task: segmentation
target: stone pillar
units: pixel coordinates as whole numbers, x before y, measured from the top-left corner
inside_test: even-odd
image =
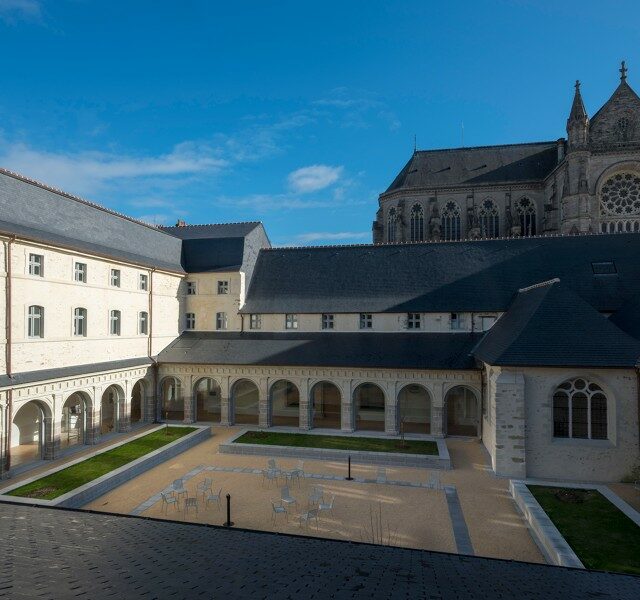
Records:
[[[229,426],[233,424],[232,417],[233,413],[231,405],[231,399],[227,396],[221,396],[221,419],[220,424],[224,426]]]
[[[259,427],[263,427],[266,428],[271,426],[271,408],[269,400],[269,390],[268,379],[264,378],[261,378],[258,383],[259,399]]]
[[[11,432],[11,424],[9,421],[8,406],[5,400],[0,405],[0,451],[1,455],[0,466],[0,479],[8,478],[11,465],[11,453],[10,448],[11,442],[10,438]]]
[[[85,404],[85,425],[86,429],[85,434],[85,444],[92,445],[98,443],[100,437],[99,420],[96,410],[96,404],[94,398],[88,408]]]
[[[181,387],[181,391],[183,398],[184,413],[183,422],[188,424],[196,422],[197,414],[196,416],[195,396],[193,388],[193,376],[189,376],[185,378],[185,385]]]
[[[130,399],[131,389],[130,382],[126,381],[123,386],[124,394],[123,398],[118,398],[117,427],[117,431],[122,433],[130,431],[131,427],[131,413],[130,415],[131,405]]]
[[[430,434],[436,437],[444,437],[446,430],[444,419],[446,419],[444,400],[443,386],[442,384],[435,387],[431,396],[431,413]]]
[[[399,435],[398,412],[398,407],[396,399],[387,399],[385,403],[385,432],[389,435]]]
[[[343,398],[341,406],[341,430],[344,432],[351,432],[355,431],[354,406],[350,396],[348,400]]]
[[[306,381],[295,382],[299,391],[299,429],[308,430],[311,428],[311,410],[309,392],[309,383],[307,379]]]
[[[515,478],[526,478],[525,427],[525,380],[522,372],[500,370],[494,379],[495,411],[495,459],[494,470],[497,475]]]
[[[42,442],[43,458],[46,460],[52,460],[58,456],[60,443],[59,432],[56,437],[56,424],[53,417],[44,416],[43,419],[43,438]]]

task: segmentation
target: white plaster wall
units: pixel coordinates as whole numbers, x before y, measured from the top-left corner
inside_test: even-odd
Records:
[[[0,244],[0,293],[2,297],[0,301],[0,373],[6,373],[6,345],[7,341],[6,336],[6,294],[7,263],[6,261],[8,240],[3,240]]]
[[[184,330],[185,326],[184,315],[190,312],[195,314],[196,320],[196,331],[216,331],[216,312],[227,312],[227,331],[239,331],[241,327],[241,318],[238,312],[240,304],[244,299],[244,274],[240,272],[217,272],[215,273],[201,273],[189,274],[186,278],[185,283],[181,288],[181,297],[184,302],[184,308],[180,330]],[[218,281],[229,281],[229,294],[218,294]],[[196,282],[196,295],[186,295],[186,282]]]

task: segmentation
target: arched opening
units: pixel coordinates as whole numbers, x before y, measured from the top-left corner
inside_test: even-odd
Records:
[[[20,407],[13,417],[11,443],[11,460],[12,466],[24,464],[45,458],[45,447],[46,441],[51,435],[50,427],[46,427],[46,418],[51,416],[51,411],[45,403],[35,400],[31,400]]]
[[[445,206],[442,212],[442,225],[443,239],[446,241],[457,240],[461,240],[461,224],[460,209],[456,202],[452,201],[448,201]]]
[[[431,398],[429,393],[423,386],[411,384],[403,387],[398,396],[398,428],[401,433],[414,433],[429,434],[431,431]]]
[[[312,414],[311,423],[311,427],[317,428],[340,429],[341,425],[341,394],[339,389],[335,384],[324,381],[314,385],[310,393]]]
[[[60,444],[61,448],[65,448],[86,443],[86,430],[88,406],[82,393],[77,392],[70,395],[65,402],[62,409],[62,415],[60,433]]]
[[[411,241],[424,241],[424,210],[420,204],[416,204],[412,206],[410,216],[410,233]]]
[[[479,222],[481,237],[486,238],[496,238],[500,236],[499,227],[499,212],[495,203],[490,199],[485,199],[481,204],[479,212]]]
[[[257,386],[250,380],[243,379],[235,383],[232,389],[232,398],[234,410],[234,423],[241,424],[259,424],[259,391]]]
[[[221,392],[220,387],[214,379],[210,378],[202,378],[196,384],[194,388],[196,412],[195,419],[197,421],[214,422],[219,423],[221,418]]]
[[[101,435],[112,433],[117,431],[117,423],[120,416],[119,406],[124,395],[120,387],[113,385],[106,389],[102,396],[101,402],[100,431]]]
[[[553,396],[553,437],[561,438],[608,439],[608,405],[607,398],[603,390],[599,385],[585,378],[580,377],[563,382],[557,387]]]
[[[447,435],[470,436],[478,436],[479,414],[477,397],[472,390],[464,386],[456,386],[449,390],[445,398],[447,417]]]
[[[392,207],[389,211],[388,216],[387,237],[387,241],[391,243],[396,242],[397,216],[396,208]]]
[[[531,199],[527,197],[522,197],[517,204],[517,211],[519,219],[519,223],[521,230],[521,235],[527,237],[536,235],[536,209],[535,205]]]
[[[270,403],[271,425],[299,427],[299,413],[300,401],[298,388],[292,382],[285,380],[279,380],[272,385],[270,393]]]
[[[355,430],[381,431],[385,431],[385,400],[384,393],[380,387],[371,383],[363,383],[356,387],[353,394],[353,401],[355,417]]]
[[[165,420],[184,420],[184,398],[182,394],[180,381],[173,377],[168,377],[162,380],[161,388],[162,408],[161,418]]]
[[[133,387],[131,396],[130,413],[130,421],[132,424],[142,422],[144,400],[145,396],[145,386],[142,380],[139,380]]]

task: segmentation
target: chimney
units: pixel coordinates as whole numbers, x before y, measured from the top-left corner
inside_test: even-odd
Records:
[[[176,227],[186,227],[186,225],[187,225],[185,221],[181,219],[179,219],[176,223]]]

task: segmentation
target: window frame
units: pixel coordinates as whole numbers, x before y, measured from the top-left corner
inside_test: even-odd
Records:
[[[88,312],[86,308],[82,307],[75,307],[73,310],[73,337],[87,337],[87,328]]]
[[[551,428],[553,440],[574,440],[578,442],[610,442],[609,425],[611,421],[609,397],[603,388],[597,383],[585,377],[578,376],[564,381],[557,385],[552,393],[551,410]],[[576,417],[584,417],[576,422],[584,429],[586,434],[576,435],[575,431]],[[600,418],[595,420],[599,432],[604,430],[604,434],[594,436],[594,414]],[[585,406],[573,406],[576,398],[582,402],[587,401]],[[556,433],[561,429],[566,429],[566,435]],[[583,382],[585,387],[578,387],[577,382]],[[559,418],[560,411],[564,412],[564,419]],[[601,405],[594,409],[594,400]],[[567,406],[560,406],[561,402]]]
[[[148,291],[148,275],[145,273],[139,273],[138,284],[138,289],[142,291]]]
[[[249,316],[249,326],[250,330],[260,330],[262,327],[262,315],[259,313],[251,313]]]
[[[359,313],[359,329],[364,330],[373,329],[373,313]]]
[[[186,281],[186,295],[197,295],[197,282],[195,281]]]
[[[223,331],[228,329],[228,320],[227,313],[223,311],[219,312],[216,312],[216,319],[215,323],[217,331]]]
[[[462,322],[461,313],[456,313],[452,312],[449,317],[450,321],[450,330],[457,331],[462,329]]]
[[[110,275],[109,282],[111,287],[121,288],[121,269],[110,268]]]
[[[44,277],[44,255],[40,254],[33,253],[29,253],[29,256],[27,264],[28,266],[28,275],[36,277]],[[37,261],[34,259],[40,259]]]
[[[230,290],[229,280],[218,280],[216,290],[217,288],[217,295],[228,295]]]
[[[322,313],[321,318],[321,330],[335,330],[335,313]]]
[[[195,313],[191,312],[187,313],[185,313],[185,330],[186,330],[190,331],[195,330],[196,324],[196,318]]]
[[[413,312],[411,313],[407,313],[407,327],[405,328],[413,330],[422,329],[422,314]]]
[[[138,316],[138,333],[141,335],[149,335],[149,317],[147,311],[139,311]]]
[[[87,272],[88,274],[88,267],[87,263],[79,262],[81,261],[74,261],[74,281],[78,283],[82,283],[86,284],[88,279]]]
[[[115,309],[111,309],[109,312],[109,336],[121,336],[122,314],[121,310]]]
[[[296,330],[299,328],[298,315],[297,313],[285,313],[285,330]]]
[[[39,305],[30,305],[27,309],[27,337],[30,339],[44,339],[44,326],[45,310],[43,306]]]

